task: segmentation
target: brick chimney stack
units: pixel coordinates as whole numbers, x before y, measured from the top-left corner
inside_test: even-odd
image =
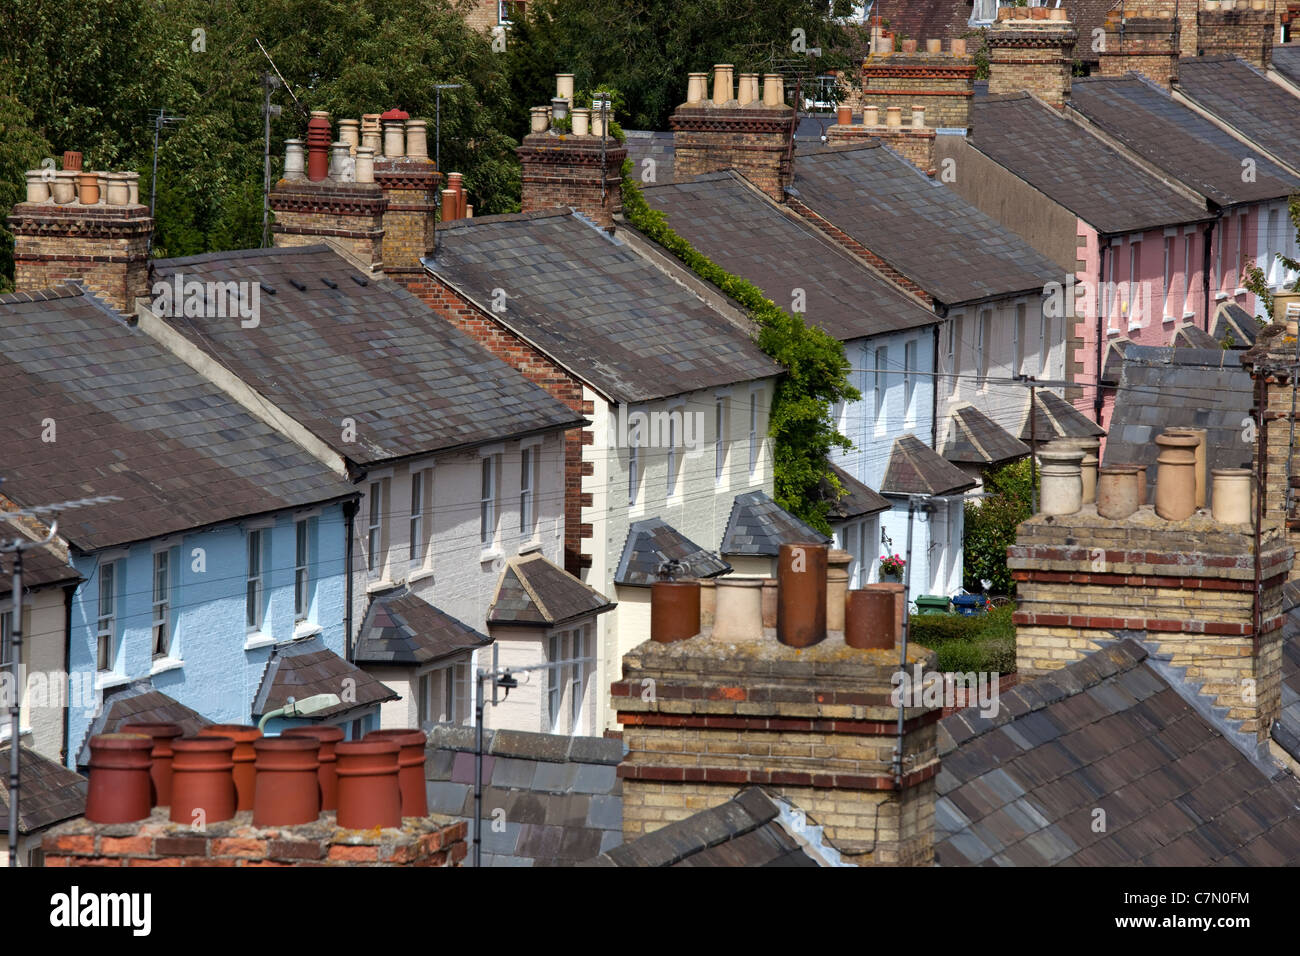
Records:
[[[1104,43],[1099,52],[1099,69],[1102,76],[1121,76],[1129,72],[1138,72],[1168,91],[1177,81],[1181,41],[1181,23],[1172,10],[1157,4],[1157,9],[1134,12],[1115,10],[1109,12],[1104,23]]]
[[[889,107],[900,107],[903,127],[912,127],[912,111],[915,105],[924,109],[926,127],[969,131],[970,106],[973,99],[976,68],[964,39],[953,39],[947,52],[942,51],[940,41],[927,41],[925,51],[894,52],[891,45],[871,55],[863,63],[860,105],[864,107],[876,106],[883,123]]]
[[[777,201],[784,200],[784,188],[792,183],[791,143],[796,121],[795,110],[785,103],[782,76],[773,73],[763,77],[760,96],[757,74],[742,74],[738,88],[733,79],[732,66],[723,64],[714,67],[712,98],[705,95],[703,74],[693,74],[687,101],[675,110],[670,120],[674,132],[675,176],[682,180],[706,173],[734,169]]]
[[[732,799],[738,790],[755,785],[775,788],[821,826],[846,860],[865,865],[929,865],[933,863],[934,778],[939,768],[935,729],[942,710],[930,700],[904,698],[901,765],[896,766],[899,654],[895,641],[901,605],[888,585],[848,592],[828,582],[826,545],[784,545],[778,565],[778,607],[774,627],[764,628],[761,580],[717,578],[710,613],[695,610],[709,625],[681,640],[682,628],[661,632],[623,657],[623,678],[610,688],[628,752],[618,770],[623,782],[624,836],[628,840]],[[935,655],[914,644],[908,648],[906,676],[934,671]],[[651,601],[687,600],[681,585],[655,591]],[[651,608],[659,621],[669,617],[663,608]]]
[[[1207,4],[1202,0],[1196,13],[1197,25],[1196,42],[1200,53],[1204,55],[1235,55],[1261,69],[1267,69],[1271,62],[1271,55],[1275,34],[1276,16],[1273,0],[1236,0],[1232,9],[1209,9]]]
[[[1066,18],[1068,14],[1064,8],[1027,7],[999,7],[997,22],[988,30],[987,39],[990,52],[989,94],[1001,94],[1028,91],[1058,109],[1063,109],[1069,97],[1074,48],[1078,38],[1077,30]]]
[[[1017,666],[1022,679],[1061,668],[1120,638],[1135,636],[1182,673],[1182,679],[1262,745],[1280,708],[1283,585],[1291,574],[1294,552],[1275,515],[1263,521],[1258,548],[1252,525],[1251,474],[1240,468],[1212,472],[1210,511],[1196,508],[1199,436],[1171,429],[1156,439],[1160,452],[1154,504],[1141,504],[1136,465],[1102,467],[1094,504],[1082,504],[1080,466],[1084,455],[1081,448],[1050,443],[1042,452],[1042,511],[1021,524],[1007,560],[1017,584]],[[1285,448],[1286,422],[1278,428]],[[1264,496],[1271,501],[1276,478]]]
[[[529,212],[565,206],[573,208],[604,228],[612,230],[615,216],[621,212],[621,190],[622,166],[628,151],[605,129],[605,120],[613,121],[612,114],[604,119],[590,104],[579,107],[574,102],[572,74],[559,74],[557,78],[557,94],[550,107],[537,107],[532,110],[531,131],[516,150],[522,165],[522,212]],[[569,129],[556,128],[557,119]]]
[[[420,260],[433,248],[438,211],[437,200],[442,180],[440,172],[428,155],[426,120],[411,119],[404,111],[395,109],[382,114],[380,119],[385,128],[385,155],[375,157],[374,180],[381,188],[387,204],[383,217],[384,234],[382,255],[386,274],[399,280],[411,275],[424,275]],[[388,147],[405,137],[401,154],[388,155]]]
[[[12,209],[6,223],[15,236],[15,290],[32,291],[57,285],[69,279],[80,280],[121,312],[132,312],[135,298],[148,295],[148,254],[154,222],[147,207],[138,200],[138,173],[82,170],[81,153],[65,152],[63,167],[28,171],[26,199]]]

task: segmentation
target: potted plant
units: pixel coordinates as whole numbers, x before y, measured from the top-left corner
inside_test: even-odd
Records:
[[[897,554],[893,555],[882,555],[880,559],[880,568],[882,580],[901,581],[906,561]]]

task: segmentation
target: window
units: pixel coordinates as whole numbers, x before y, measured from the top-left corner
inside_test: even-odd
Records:
[[[1128,319],[1130,328],[1139,327],[1146,316],[1141,301],[1141,290],[1138,277],[1140,264],[1140,243],[1134,241],[1129,244],[1128,285]]]
[[[887,386],[888,347],[878,347],[875,352],[873,390],[873,412],[875,416],[875,426],[878,433],[886,428],[885,413]]]
[[[669,433],[667,456],[666,483],[666,496],[671,498],[676,492],[677,486],[679,457],[677,449],[679,437],[678,433],[680,413],[671,409],[668,415]]]
[[[409,543],[408,558],[413,566],[423,566],[425,554],[424,518],[424,473],[420,471],[411,471],[410,478]]]
[[[861,525],[856,522],[845,526],[842,533],[842,539],[839,546],[854,557],[849,566],[849,587],[855,589],[860,587],[860,565],[857,558],[860,549]]]
[[[1169,317],[1173,278],[1174,236],[1165,236],[1163,246],[1163,284],[1161,313],[1162,317]]]
[[[115,665],[116,647],[116,580],[117,562],[102,564],[99,570],[99,601],[97,625],[97,668],[101,671],[111,671]]]
[[[535,452],[533,447],[521,449],[520,496],[520,535],[531,538],[535,532],[536,516],[534,488]]]
[[[590,680],[595,668],[593,624],[588,623],[575,628],[550,635],[548,639],[548,678],[547,696],[548,718],[551,733],[575,735],[588,732],[589,716],[587,702]]]
[[[958,328],[959,318],[954,317],[949,320],[947,327],[947,366],[951,375],[951,386],[954,391],[958,388],[959,358],[957,344],[959,336]]]
[[[258,529],[247,532],[246,626],[249,631],[261,631],[263,623],[263,605],[265,589],[263,551],[265,531]]]
[[[916,386],[916,377],[914,373],[917,365],[917,342],[910,341],[905,344],[904,367],[904,401],[905,421],[910,425],[915,421],[916,411],[914,403]]]
[[[1222,225],[1215,248],[1215,281],[1212,288],[1216,291],[1224,287],[1224,247],[1227,241],[1227,235],[1231,222],[1230,218],[1224,217],[1221,221]]]
[[[1183,311],[1185,316],[1191,309],[1191,294],[1193,274],[1192,269],[1192,251],[1194,236],[1190,233],[1184,236],[1184,264]]]
[[[170,552],[165,550],[154,553],[153,559],[152,631],[153,635],[152,654],[153,658],[166,658],[169,654],[172,635],[170,585]]]
[[[979,379],[977,388],[982,389],[987,387],[986,379],[988,372],[989,344],[988,340],[991,312],[986,310],[980,312],[977,317],[976,344],[976,371]]]
[[[1014,377],[1022,372],[1026,337],[1027,307],[1024,303],[1016,304],[1016,315],[1012,330],[1013,341],[1012,346],[1012,362],[1011,373]]]
[[[418,726],[425,730],[437,723],[467,724],[469,718],[470,707],[469,674],[469,661],[462,661],[429,672],[420,676],[417,696]]]
[[[975,22],[984,23],[991,22],[996,19],[998,4],[998,0],[974,0],[970,22],[975,23]]]
[[[1264,252],[1268,260],[1267,271],[1267,280],[1270,286],[1276,285],[1278,281],[1279,264],[1274,253],[1282,251],[1283,244],[1279,230],[1280,212],[1276,207],[1268,211],[1267,242]]]
[[[295,622],[306,621],[310,608],[310,527],[309,518],[295,521],[295,557],[294,580]]]
[[[762,392],[751,392],[749,419],[749,469],[752,476],[758,465],[760,446],[759,427],[759,404]]]
[[[498,0],[498,19],[500,24],[509,25],[524,18],[526,7],[524,0]]]
[[[715,483],[722,484],[725,468],[727,447],[726,436],[726,399],[718,397],[715,404]]]
[[[383,503],[383,481],[378,481],[370,483],[369,490],[369,520],[367,528],[368,570],[372,572],[380,571],[383,565],[382,555]]]
[[[11,607],[0,612],[0,667],[8,667],[13,660],[11,644],[13,612]]]
[[[484,456],[481,461],[480,533],[481,544],[485,547],[489,547],[495,542],[496,524],[496,504],[497,472],[495,456]]]
[[[1046,375],[1048,371],[1051,347],[1051,332],[1050,319],[1045,308],[1040,303],[1039,313],[1040,363],[1039,375]]]
[[[638,441],[632,439],[629,444],[628,467],[628,506],[635,506],[638,499],[640,479],[640,468],[639,445]]]
[[[1116,258],[1114,246],[1108,246],[1105,252],[1105,263],[1107,280],[1104,284],[1102,292],[1103,299],[1102,304],[1102,313],[1105,318],[1108,328],[1113,323],[1114,291],[1116,287],[1115,272],[1115,264]]]

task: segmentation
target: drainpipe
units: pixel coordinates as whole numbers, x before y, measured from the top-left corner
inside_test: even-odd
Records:
[[[1212,307],[1210,293],[1211,247],[1215,226],[1219,220],[1217,216],[1213,221],[1206,225],[1203,235],[1203,276],[1202,280],[1204,304],[1204,330],[1210,332]],[[1219,216],[1223,215],[1220,210]]]
[[[345,659],[351,663],[353,659],[353,563],[354,529],[353,524],[359,505],[357,500],[343,502],[342,508],[345,527]]]
[[[1105,326],[1107,316],[1103,314],[1101,300],[1103,292],[1106,288],[1106,261],[1111,247],[1109,235],[1105,237],[1106,244],[1104,252],[1101,243],[1103,237],[1099,233],[1099,279],[1094,298],[1097,311],[1096,342],[1096,378],[1094,404],[1094,416],[1096,423],[1100,426],[1102,415],[1103,400],[1101,383],[1102,379]],[[1067,313],[1073,313],[1073,302],[1067,304]],[[1109,306],[1111,297],[1107,294],[1106,299]]]
[[[938,416],[939,418],[938,403],[939,375],[934,373],[931,377],[932,387],[932,403],[931,426],[932,435],[931,448],[937,449]],[[938,360],[940,345],[940,327],[936,324],[933,329],[932,369],[937,373],[939,365]]]
[[[71,631],[73,599],[78,585],[64,586],[64,599],[65,611],[63,653],[63,660],[66,678],[69,682],[68,691],[70,701],[71,685],[71,675],[70,671],[71,655]],[[67,768],[70,748],[70,731],[69,708],[64,711],[62,732],[61,763]]]

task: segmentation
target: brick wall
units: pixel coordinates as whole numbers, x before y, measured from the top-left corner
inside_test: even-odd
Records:
[[[1073,25],[1066,21],[1029,19],[1031,8],[1013,8],[999,8],[998,20],[987,32],[990,60],[989,94],[1000,94],[1028,91],[1053,106],[1063,108],[1069,93],[1074,47],[1079,36]]]
[[[787,106],[715,106],[706,103],[679,106],[670,118],[674,133],[674,175],[680,182],[705,173],[734,169],[777,201],[784,199],[784,188],[792,183],[791,139],[796,121],[794,110]]]
[[[861,97],[854,106],[877,105],[883,118],[887,106],[901,107],[904,123],[909,125],[913,103],[924,106],[927,125],[931,127],[969,129],[969,112],[974,90],[975,66],[970,55],[889,52],[870,55],[863,64]]]
[[[1170,11],[1160,11],[1165,15],[1153,17],[1123,16],[1119,10],[1109,12],[1104,25],[1104,45],[1099,54],[1099,69],[1102,76],[1121,76],[1131,71],[1139,72],[1167,91],[1176,79],[1181,40],[1179,22]]]
[[[418,276],[398,276],[408,289],[444,318],[576,412],[588,416],[594,413],[592,403],[584,400],[580,380],[470,302],[436,277],[426,272]],[[593,464],[582,461],[582,446],[594,442],[594,436],[587,429],[572,429],[565,433],[565,568],[576,576],[591,563],[591,555],[583,551],[583,540],[592,537],[592,525],[582,523],[582,507],[591,507],[591,494],[582,490],[583,478],[592,474]]]
[[[15,236],[15,291],[31,291],[54,286],[72,278],[80,280],[120,311],[132,311],[134,298],[148,295],[148,247],[153,226],[147,207],[140,205],[121,206],[39,203],[22,203],[14,207],[6,223]]]
[[[1257,412],[1260,429],[1260,440],[1254,448],[1253,467],[1258,468],[1261,447],[1265,455],[1263,487],[1263,517],[1265,522],[1283,525],[1287,543],[1300,554],[1300,521],[1294,504],[1289,514],[1286,510],[1288,473],[1300,476],[1300,463],[1291,447],[1292,424],[1292,380],[1289,371],[1295,360],[1294,346],[1281,333],[1281,327],[1275,325],[1260,334],[1257,346],[1249,351],[1243,360],[1243,366],[1251,372],[1257,389],[1262,389],[1264,407]],[[1300,581],[1300,568],[1291,566],[1287,581]],[[1300,491],[1292,491],[1293,500],[1300,500]]]
[[[280,180],[270,193],[270,207],[276,216],[273,228],[275,246],[303,246],[324,243],[369,265],[372,270],[383,269],[384,225],[388,202],[379,184],[343,183],[326,180],[318,182]]]
[[[423,274],[423,267],[420,261],[432,248],[437,212],[436,200],[443,179],[432,162],[380,160],[375,163],[375,179],[388,203],[382,215],[382,260],[386,275],[395,278],[404,273]]]
[[[1201,9],[1198,13],[1198,40],[1200,52],[1206,55],[1217,54],[1235,55],[1260,68],[1267,68],[1271,61],[1271,54],[1275,33],[1276,15],[1272,8],[1262,10],[1240,9],[1245,0],[1238,0],[1237,7],[1230,11]]]
[[[669,645],[646,642],[623,657],[623,679],[610,687],[628,753],[618,770],[623,782],[624,835],[627,840],[731,799],[739,789],[756,785],[774,788],[801,808],[850,862],[866,865],[929,865],[933,860],[934,776],[940,767],[934,738],[939,709],[909,706],[905,712],[903,785],[897,790],[891,771],[898,709],[891,699],[892,677],[898,668],[897,651],[854,650],[832,638],[800,651],[769,639],[750,644],[719,644],[704,635]],[[913,644],[908,660],[932,669],[933,653]]]
[[[1164,521],[1147,505],[1122,522],[1102,518],[1087,504],[1081,512],[1066,516],[1035,516],[1019,527],[1015,546],[1008,548],[1008,564],[1017,583],[1017,666],[1022,678],[1065,666],[1126,631],[1142,632],[1174,666],[1186,668],[1186,680],[1202,684],[1200,691],[1228,710],[1227,716],[1264,739],[1280,705],[1282,626],[1282,589],[1295,554],[1276,525],[1264,528],[1261,551],[1262,600],[1259,631],[1254,626],[1254,544],[1248,527],[1224,526],[1202,511],[1181,522]]]
[[[902,156],[927,175],[933,177],[936,173],[936,160],[935,156],[936,134],[934,129],[905,127],[873,126],[847,126],[833,125],[827,131],[827,142],[832,145],[848,144],[870,138],[878,140]]]
[[[97,824],[80,817],[46,831],[42,846],[47,867],[176,867],[227,866],[250,867],[330,866],[363,867],[392,866],[459,866],[466,855],[466,822],[436,815],[420,818],[405,818],[400,829],[347,830],[338,828],[334,812],[325,812],[313,823],[282,827],[254,827],[250,810],[238,813],[231,820],[208,824],[202,831],[168,821],[167,808],[158,808],[147,820],[124,824]]]
[[[605,228],[613,227],[613,217],[621,212],[621,170],[628,151],[611,137],[602,138],[590,135],[577,136],[547,132],[527,135],[517,151],[522,167],[522,212],[528,212],[559,207],[572,207]]]

